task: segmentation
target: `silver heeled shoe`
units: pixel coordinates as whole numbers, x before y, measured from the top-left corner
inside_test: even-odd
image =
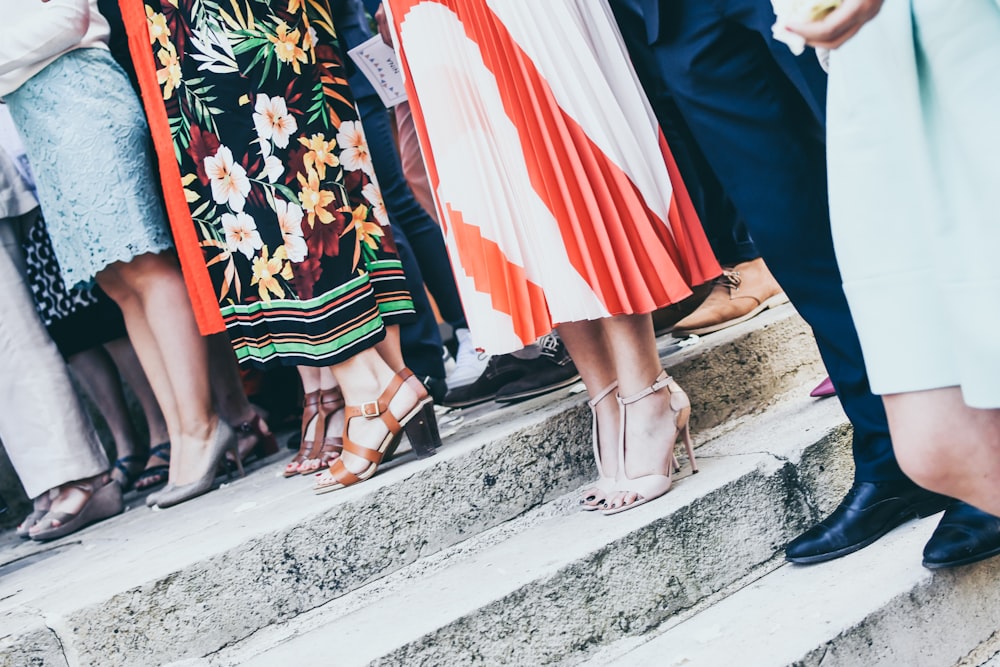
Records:
[[[220,419],[212,438],[210,445],[209,466],[206,472],[196,481],[185,485],[177,485],[169,484],[166,488],[155,495],[155,506],[162,509],[173,506],[206,493],[212,489],[219,464],[222,463],[227,452],[233,452],[236,465],[240,476],[244,475],[243,467],[238,455],[238,441],[235,431],[224,421]]]

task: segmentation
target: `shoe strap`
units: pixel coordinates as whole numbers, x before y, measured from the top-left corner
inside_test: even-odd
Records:
[[[389,404],[407,378],[401,372],[395,374],[378,399],[357,405],[346,405],[345,410],[345,433],[347,429],[346,425],[352,418],[361,417],[368,419],[381,418],[392,434],[398,433],[402,428],[395,416],[388,410]]]
[[[618,387],[618,381],[616,380],[610,384],[599,392],[595,397],[588,401],[588,405],[592,410],[606,397],[614,390]]]
[[[628,405],[636,402],[662,389],[667,387],[674,382],[673,378],[664,371],[660,372],[655,381],[649,386],[640,391],[635,394],[625,397],[618,394],[617,399],[621,405]]]

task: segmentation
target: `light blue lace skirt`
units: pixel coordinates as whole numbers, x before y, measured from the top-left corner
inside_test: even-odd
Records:
[[[53,62],[5,99],[23,140],[35,174],[40,201],[65,284],[70,287],[91,282],[96,274],[113,262],[127,262],[137,256],[172,249],[173,242],[156,183],[150,135],[140,103],[124,72],[105,49],[88,48],[71,51]]]

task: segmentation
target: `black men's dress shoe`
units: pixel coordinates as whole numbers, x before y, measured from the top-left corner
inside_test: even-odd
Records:
[[[923,565],[930,569],[938,569],[970,564],[1000,554],[1000,518],[987,513],[965,503],[956,500],[948,507],[926,546],[923,553]]]
[[[881,482],[855,482],[837,509],[828,517],[791,542],[786,548],[786,561],[803,564],[823,562],[852,553],[870,544],[909,519],[926,517],[943,510],[949,502],[948,498],[925,490],[906,480]]]

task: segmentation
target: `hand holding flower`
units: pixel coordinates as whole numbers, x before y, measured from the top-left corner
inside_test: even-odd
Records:
[[[885,0],[804,0],[772,0],[778,15],[778,21],[775,25],[775,38],[788,43],[787,38],[778,37],[779,25],[782,21],[782,13],[778,11],[778,6],[787,3],[811,5],[818,8],[820,13],[810,16],[799,14],[793,16],[786,14],[787,20],[783,23],[781,33],[794,35],[794,41],[800,44],[808,44],[817,48],[836,49],[856,34],[864,25],[878,14]],[[790,44],[793,51],[797,50]]]

